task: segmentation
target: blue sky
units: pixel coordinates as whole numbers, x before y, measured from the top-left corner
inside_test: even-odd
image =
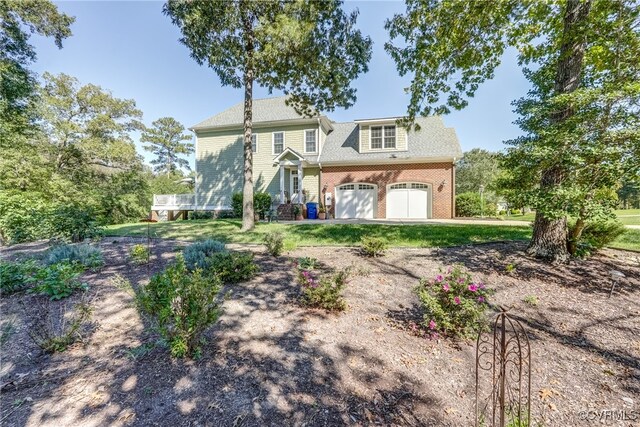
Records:
[[[190,58],[188,49],[179,42],[180,32],[162,12],[162,2],[57,2],[60,11],[76,17],[72,30],[73,36],[65,40],[63,49],[58,51],[52,40],[33,36],[32,43],[36,46],[38,58],[32,69],[40,74],[46,71],[57,73],[63,72],[78,78],[81,82],[98,84],[120,98],[134,99],[144,114],[144,122],[148,125],[159,117],[172,116],[188,127],[242,100],[242,90],[222,86],[214,72],[205,66],[200,66]],[[348,110],[338,110],[329,114],[330,118],[337,121],[348,121],[360,118],[394,116],[405,114],[408,97],[403,90],[408,84],[408,79],[399,77],[393,61],[385,52],[383,47],[388,38],[384,25],[385,19],[404,10],[404,2],[346,2],[345,9],[359,8],[360,14],[358,25],[364,33],[370,35],[374,43],[370,71],[353,83],[358,90],[358,103]],[[455,128],[464,151],[477,147],[493,150],[503,149],[502,141],[518,136],[520,130],[512,123],[516,117],[512,112],[511,102],[525,94],[529,86],[517,64],[515,51],[506,53],[494,79],[483,84],[465,110],[452,113],[444,118],[446,125]],[[266,90],[256,86],[254,93],[256,98],[270,96]]]

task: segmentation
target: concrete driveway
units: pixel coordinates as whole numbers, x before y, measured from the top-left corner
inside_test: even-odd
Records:
[[[496,225],[519,226],[527,226],[532,223],[526,221],[488,219],[429,219],[425,220],[397,219],[339,219],[317,220],[311,220],[305,219],[300,221],[280,221],[281,223],[292,224],[315,224],[319,223],[328,224],[376,224],[399,225],[435,224],[446,225],[472,224],[475,225]]]
[[[475,225],[492,225],[515,226],[530,226],[533,222],[514,220],[482,219],[458,219],[429,219],[425,220],[397,219],[340,219],[318,220],[311,220],[305,219],[301,221],[280,221],[281,223],[292,224],[316,224],[320,223],[327,224],[376,224],[399,225],[433,224],[448,225],[472,224]],[[625,225],[626,228],[635,229],[640,229],[640,225]]]

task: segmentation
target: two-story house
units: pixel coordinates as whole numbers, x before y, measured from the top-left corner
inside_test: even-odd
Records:
[[[454,216],[455,161],[463,155],[454,129],[445,127],[440,117],[417,118],[420,131],[409,130],[396,124],[398,117],[355,120],[347,123],[336,123],[323,115],[309,119],[298,115],[293,108],[286,105],[284,97],[253,100],[253,172],[256,191],[270,192],[276,204],[302,201],[304,189],[307,201],[323,202],[335,218],[450,218]],[[196,191],[194,208],[198,210],[217,211],[230,209],[232,194],[241,190],[243,183],[243,102],[232,107],[191,127],[196,135]]]

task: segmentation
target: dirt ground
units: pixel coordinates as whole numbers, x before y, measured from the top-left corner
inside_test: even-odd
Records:
[[[349,306],[344,314],[332,314],[300,307],[290,258],[271,258],[258,246],[251,247],[262,272],[252,281],[232,286],[221,319],[207,334],[208,341],[199,360],[171,360],[150,326],[137,313],[132,292],[112,279],[119,273],[136,287],[144,285],[150,273],[159,272],[185,243],[155,240],[151,269],[128,262],[128,250],[137,240],[108,238],[101,242],[106,264],[100,271],[84,273],[92,296],[94,326],[85,341],[55,355],[45,355],[28,338],[27,323],[39,314],[31,295],[21,294],[0,299],[2,323],[13,322],[14,331],[2,349],[0,425],[14,426],[91,426],[118,425],[209,426],[324,426],[357,425],[465,426],[474,424],[475,344],[426,339],[411,331],[411,322],[420,321],[418,301],[412,290],[422,276],[430,278],[452,263],[463,263],[473,275],[497,290],[491,301],[506,307],[526,327],[531,346],[533,419],[545,426],[607,425],[640,426],[640,254],[610,250],[591,259],[564,266],[550,266],[524,257],[522,243],[501,243],[440,249],[393,249],[383,258],[367,259],[352,248],[299,248],[288,256],[313,256],[329,267],[338,268],[353,265],[356,273],[344,293]],[[43,253],[46,243],[2,247],[0,256],[12,258]],[[611,269],[622,271],[626,276],[609,298]],[[539,298],[538,306],[527,305],[522,299],[533,294]],[[605,422],[592,420],[604,411],[614,411]],[[516,269],[507,274],[509,264]]]

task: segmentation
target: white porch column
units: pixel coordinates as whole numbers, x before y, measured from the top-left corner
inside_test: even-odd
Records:
[[[303,201],[303,173],[302,162],[298,163],[298,185],[299,189],[298,194],[298,203],[302,203]]]
[[[284,192],[285,194],[285,168],[283,164],[280,164],[280,204],[282,204],[286,203],[285,197]]]

